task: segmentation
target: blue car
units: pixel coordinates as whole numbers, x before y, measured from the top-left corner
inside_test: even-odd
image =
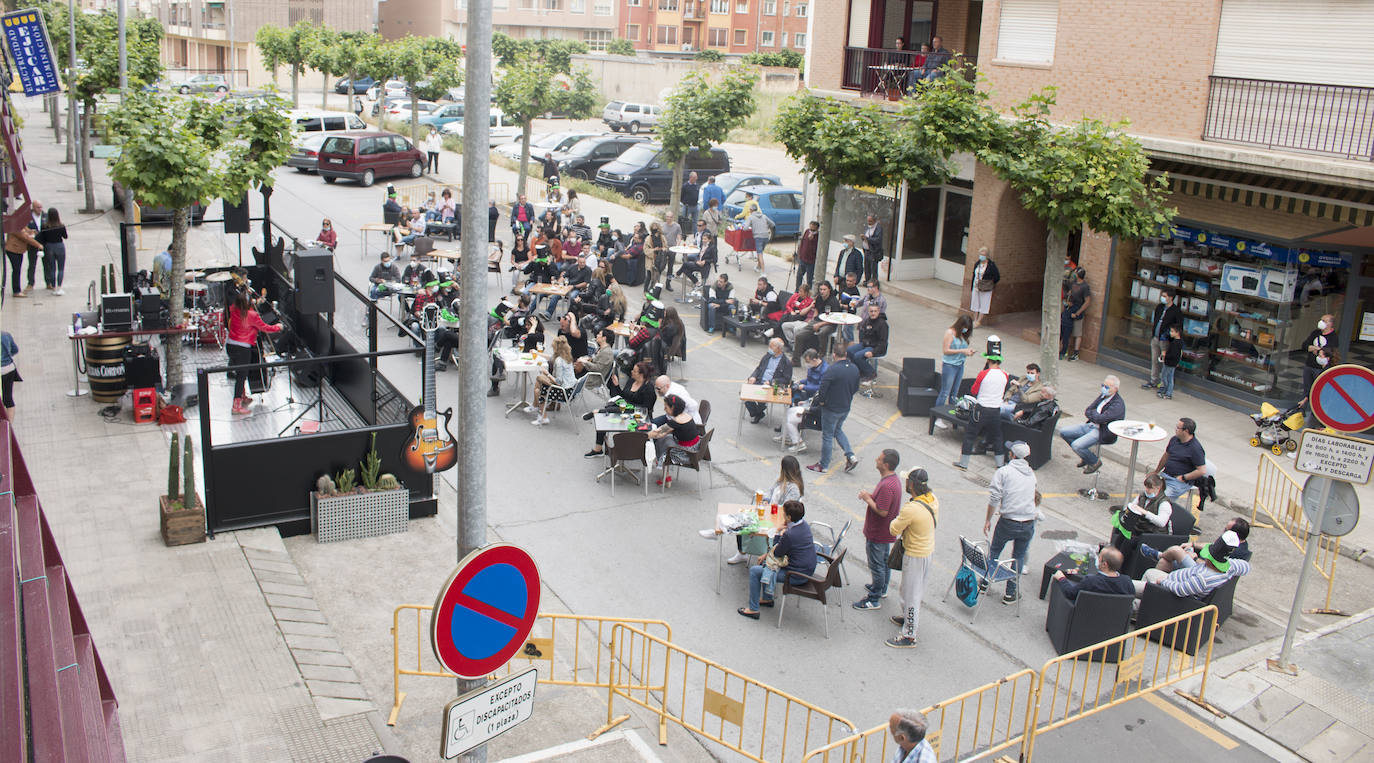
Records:
[[[758,201],[761,212],[775,223],[774,238],[797,237],[800,233],[803,196],[801,190],[774,185],[748,185],[739,187],[727,196],[723,216],[728,220],[732,220],[741,213],[746,192],[753,193]]]
[[[439,129],[453,122],[462,121],[464,116],[464,103],[460,101],[443,105],[418,119],[419,123],[425,126],[432,126]]]
[[[759,173],[739,172],[728,172],[715,176],[716,184],[727,198],[739,187],[755,185],[761,185],[782,186],[779,176]]]

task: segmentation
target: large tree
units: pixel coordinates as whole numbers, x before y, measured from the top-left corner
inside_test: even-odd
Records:
[[[457,43],[442,38],[409,36],[387,44],[392,50],[393,70],[408,82],[411,106],[410,130],[412,142],[418,143],[420,136],[418,103],[420,99],[418,83],[439,76],[450,79],[456,76],[462,52],[461,46]]]
[[[183,325],[186,240],[192,204],[218,198],[241,199],[249,188],[273,184],[272,172],[284,162],[291,150],[291,125],[282,102],[280,108],[248,109],[238,105],[134,91],[111,116],[112,133],[122,144],[120,155],[110,163],[109,174],[146,203],[173,209],[169,306],[171,326]],[[166,344],[168,389],[182,381],[182,344],[175,341]]]
[[[1127,123],[1107,124],[1087,117],[1068,127],[1051,126],[1048,116],[1055,101],[1054,88],[1047,88],[1013,109],[1015,118],[977,157],[1020,193],[1022,204],[1045,223],[1047,231],[1043,290],[1040,364],[1047,380],[1057,380],[1060,327],[1060,269],[1071,233],[1086,228],[1120,237],[1141,237],[1161,230],[1177,213],[1166,205],[1167,179],[1164,175],[1148,177],[1149,160],[1140,144],[1124,132]]]
[[[665,158],[673,163],[673,177],[669,209],[675,213],[679,209],[686,157],[691,151],[707,151],[714,145],[724,142],[730,131],[743,125],[756,108],[753,92],[758,80],[757,71],[750,68],[736,67],[727,71],[718,82],[712,83],[701,70],[694,70],[683,77],[666,100],[663,117],[657,127],[663,146]]]
[[[503,74],[494,91],[496,105],[510,122],[522,127],[520,168],[517,183],[516,196],[525,194],[533,120],[551,111],[558,111],[573,119],[583,119],[593,115],[596,107],[596,87],[586,69],[580,68],[568,75],[560,72],[547,62],[530,57],[506,61]]]
[[[345,70],[339,63],[339,54],[341,47],[340,33],[326,27],[314,28],[313,33],[305,40],[305,64],[320,73],[322,80],[321,109],[327,109],[331,75]]]
[[[317,29],[310,21],[300,21],[286,29],[270,26],[260,27],[255,39],[264,63],[273,73],[274,82],[277,68],[283,65],[288,66],[291,74],[291,100],[293,108],[299,108],[299,76],[303,73]]]

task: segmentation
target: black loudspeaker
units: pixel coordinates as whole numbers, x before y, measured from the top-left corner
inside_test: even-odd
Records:
[[[333,254],[324,248],[311,248],[297,254],[294,271],[296,310],[301,313],[331,313],[335,310],[333,275]]]
[[[157,355],[146,351],[146,345],[141,353],[134,346],[125,351],[125,373],[130,388],[142,388],[147,387],[160,388],[162,384],[160,361]]]
[[[222,199],[223,217],[223,225],[225,233],[250,233],[250,216],[246,193],[239,203],[235,204],[227,199]]]
[[[101,315],[102,328],[106,331],[128,331],[133,327],[134,313],[134,295],[130,293],[102,294],[101,301],[102,310]]]

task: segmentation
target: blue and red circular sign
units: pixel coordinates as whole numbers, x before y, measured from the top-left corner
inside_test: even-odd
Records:
[[[1351,433],[1364,431],[1374,427],[1374,372],[1363,366],[1352,364],[1345,364],[1330,368],[1319,375],[1311,388],[1309,401],[1314,415],[1324,424],[1337,431]]]
[[[509,661],[524,644],[538,615],[540,588],[538,571],[534,561],[522,548],[508,544],[494,544],[474,551],[462,560],[441,589],[432,612],[431,637],[434,653],[442,665],[462,678],[484,678]]]

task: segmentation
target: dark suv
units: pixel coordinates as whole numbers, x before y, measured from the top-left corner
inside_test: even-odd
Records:
[[[582,180],[595,178],[598,168],[614,160],[630,146],[648,141],[647,137],[633,136],[601,135],[586,138],[573,145],[565,152],[552,154],[562,175]]]
[[[415,178],[422,176],[425,164],[423,155],[403,136],[373,131],[331,136],[321,147],[318,159],[318,173],[330,184],[341,178],[356,180],[363,186],[370,186],[377,177],[405,175]]]
[[[661,144],[645,143],[631,147],[613,161],[604,165],[596,174],[596,184],[629,196],[641,204],[667,202],[671,195],[674,164],[663,157]],[[717,147],[704,151],[693,151],[687,154],[684,173],[697,172],[699,180],[729,172],[730,160],[725,150]]]

